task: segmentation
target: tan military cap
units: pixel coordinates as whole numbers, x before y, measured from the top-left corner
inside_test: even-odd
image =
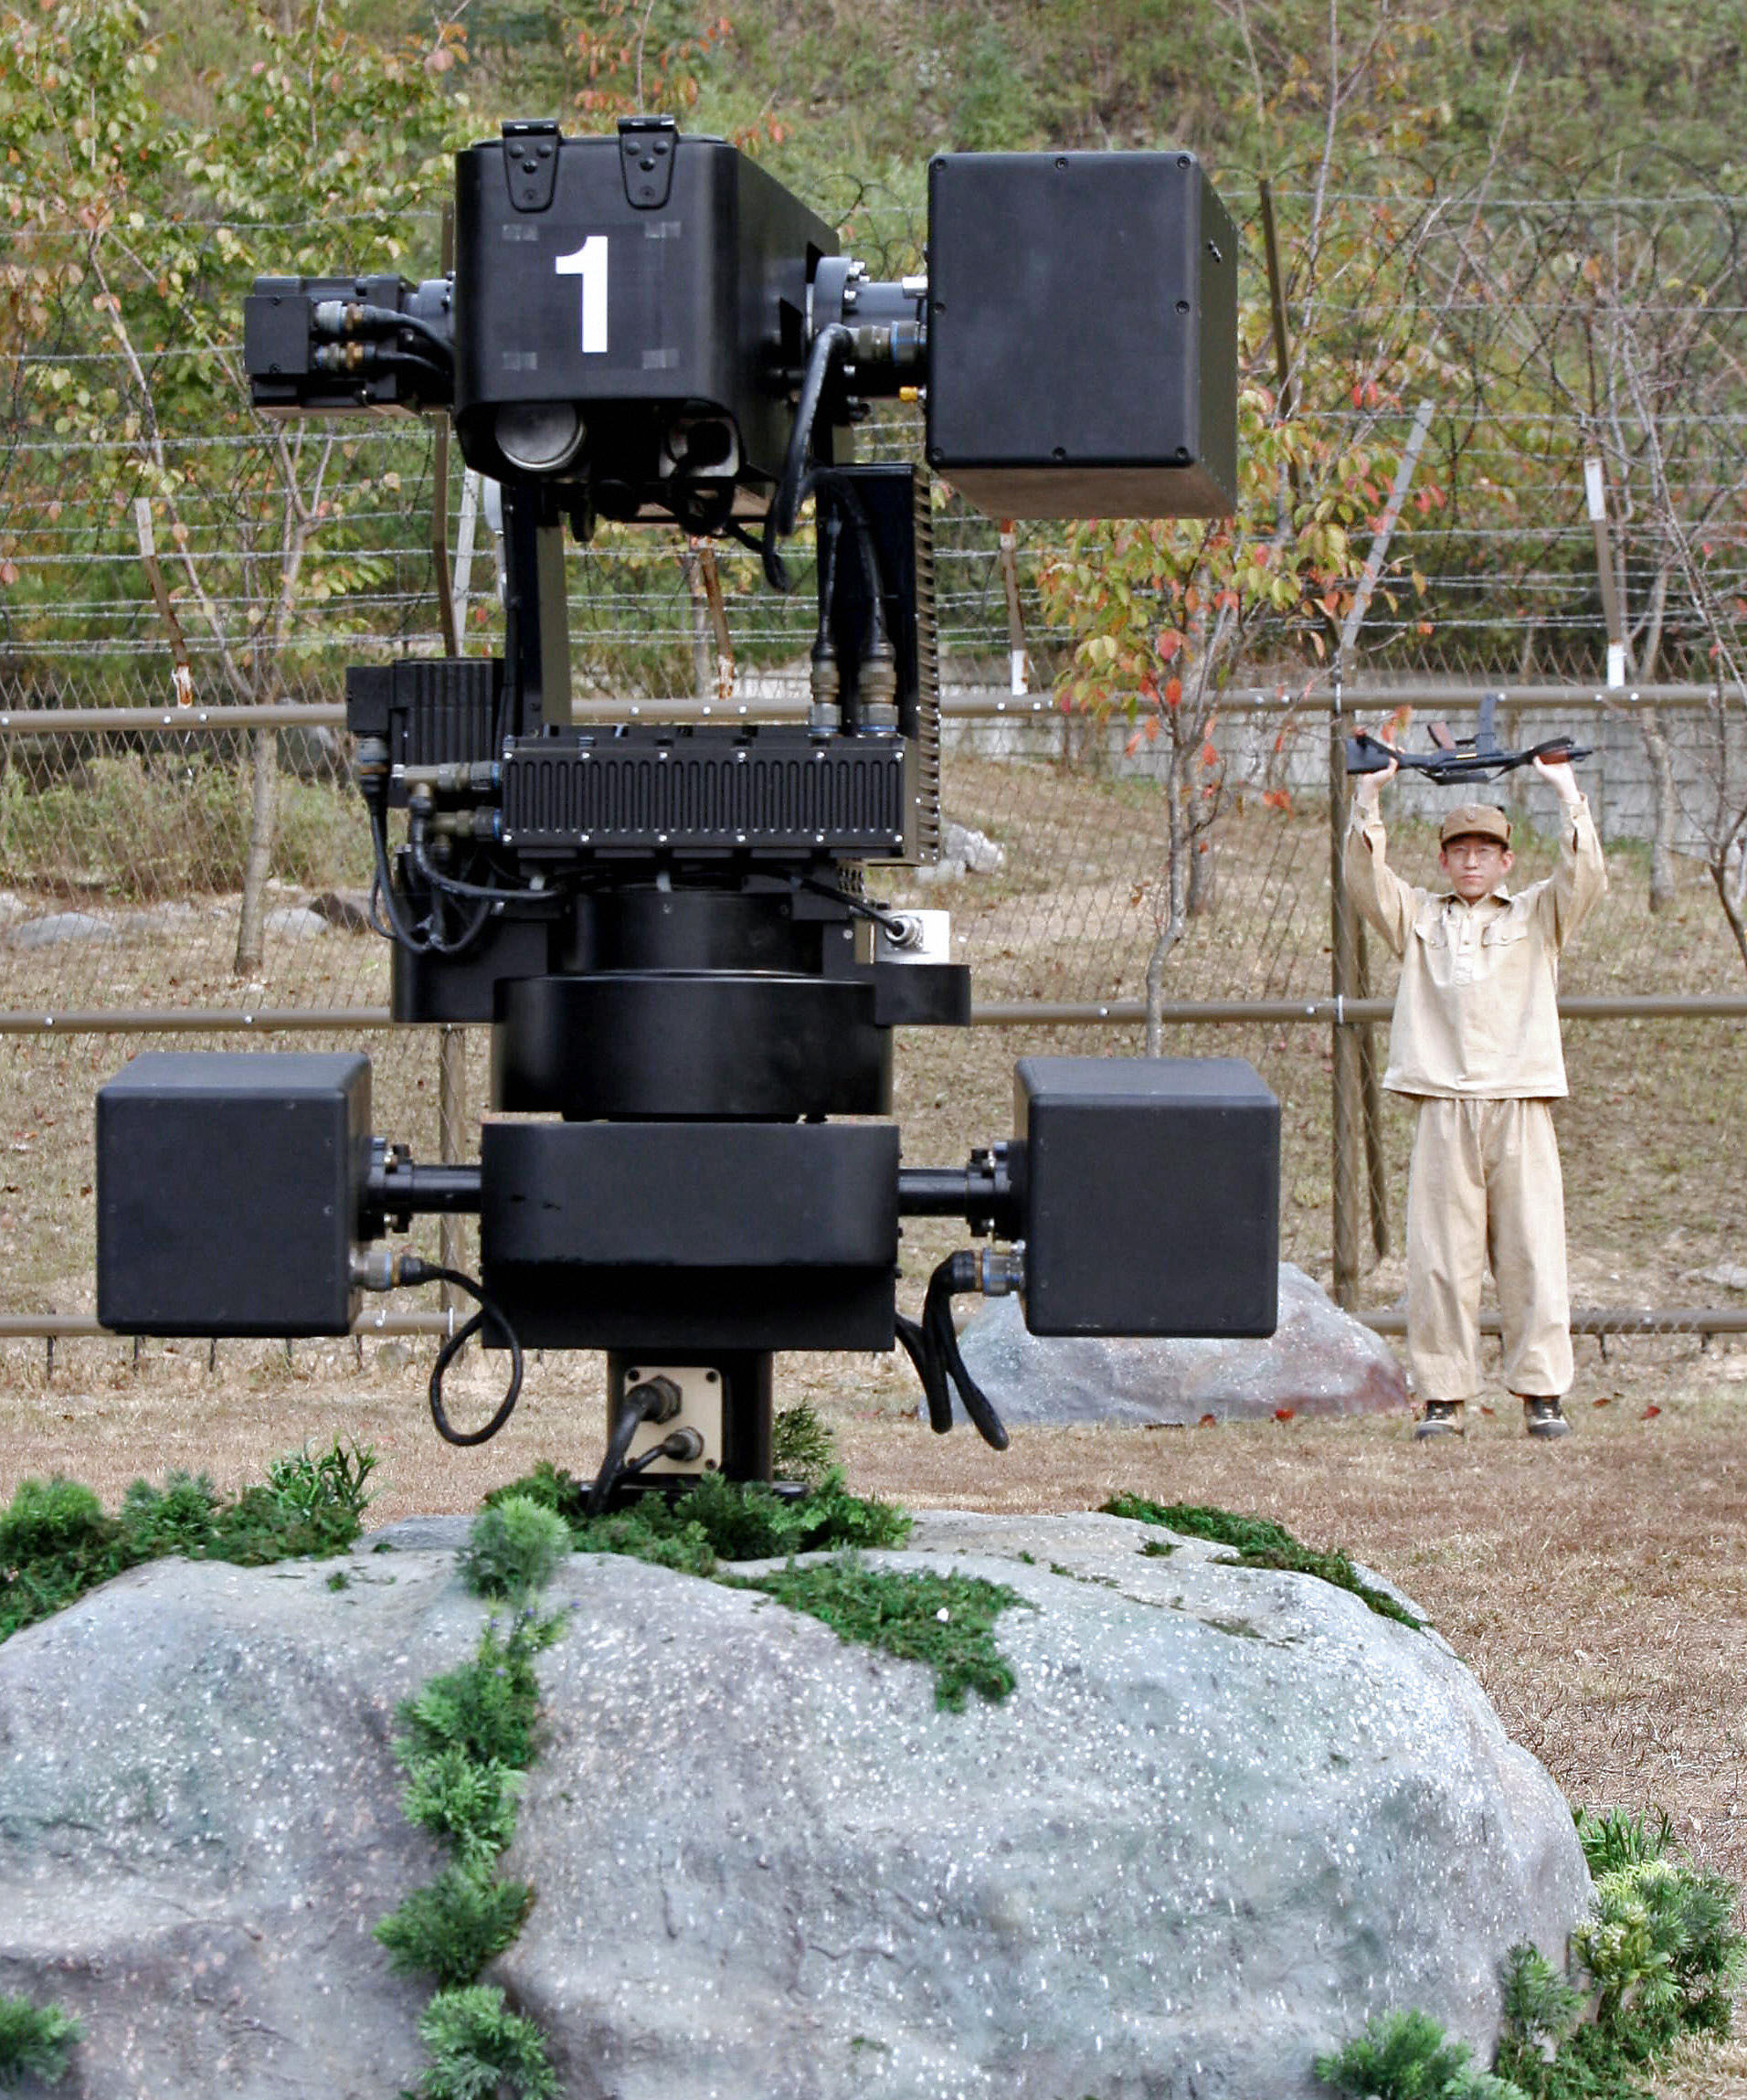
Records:
[[[1477,836],[1494,840],[1508,849],[1510,838],[1510,822],[1505,812],[1496,806],[1469,803],[1457,806],[1445,818],[1440,830],[1440,847],[1444,847],[1461,837]]]

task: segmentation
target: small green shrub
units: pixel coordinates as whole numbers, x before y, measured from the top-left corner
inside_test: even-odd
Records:
[[[577,1522],[572,1528],[576,1552],[617,1554],[636,1558],[684,1574],[705,1577],[713,1574],[717,1564],[716,1553],[701,1523],[679,1518],[663,1497],[645,1496],[640,1505]]]
[[[1422,2011],[1409,2009],[1371,2020],[1362,2034],[1348,2042],[1340,2051],[1316,2058],[1313,2068],[1318,2082],[1354,2100],[1528,2100],[1518,2085],[1473,2067],[1469,2045],[1449,2040],[1439,2023]]]
[[[359,1536],[375,1457],[367,1448],[336,1442],[328,1451],[313,1456],[305,1449],[274,1461],[266,1482],[251,1486],[228,1503],[206,1478],[174,1472],[161,1490],[138,1480],[129,1488],[118,1514],[108,1517],[90,1490],[75,1481],[21,1480],[0,1521],[0,1639],[70,1605],[92,1587],[133,1566],[171,1554],[257,1566],[295,1557],[318,1557],[345,1549]]]
[[[937,1707],[961,1711],[969,1690],[993,1702],[1005,1697],[1014,1689],[1014,1673],[994,1646],[991,1628],[1001,1611],[1025,1602],[1015,1591],[972,1576],[869,1568],[852,1553],[759,1577],[725,1577],[731,1586],[758,1590],[786,1606],[821,1619],[844,1640],[863,1642],[903,1659],[925,1663],[934,1670]]]
[[[1503,2031],[1493,2068],[1499,2091],[1529,2100],[1651,2100],[1649,2073],[1685,2033],[1724,2035],[1742,1967],[1743,1941],[1732,1924],[1737,1892],[1727,1881],[1668,1856],[1672,1830],[1668,1818],[1577,1811],[1575,1826],[1595,1878],[1592,1912],[1570,1942],[1582,1988],[1558,1973],[1532,1946],[1515,1946],[1503,1965]],[[1340,2091],[1395,2100],[1395,2095],[1485,2093],[1493,2088],[1401,2083],[1446,2063],[1443,2032],[1420,2013],[1372,2023],[1360,2042],[1317,2064],[1317,2075]],[[1382,2042],[1395,2084],[1377,2082]],[[1335,2072],[1359,2083],[1338,2084]]]
[[[407,1758],[408,1783],[401,1799],[406,1819],[450,1845],[464,1866],[486,1863],[507,1846],[513,1835],[522,1781],[520,1772],[498,1761],[475,1763],[459,1745],[450,1744],[434,1754]]]
[[[1598,1878],[1615,1870],[1662,1858],[1672,1843],[1673,1825],[1665,1812],[1658,1809],[1649,1816],[1613,1808],[1596,1812],[1582,1807],[1573,1812],[1574,1828],[1592,1875]]]
[[[1581,2020],[1588,1999],[1529,1945],[1511,1948],[1503,1969],[1503,2031],[1494,2066],[1498,2073],[1513,2081],[1530,2100],[1651,2100],[1631,2058],[1611,2029]]]
[[[1594,1915],[1572,1934],[1572,1953],[1598,1990],[1597,2023],[1618,2033],[1630,2022],[1646,2056],[1666,2050],[1683,2032],[1727,2033],[1734,1989],[1742,1967],[1742,1941],[1731,1922],[1736,1892],[1725,1879],[1664,1857],[1646,1859],[1604,1873],[1594,1882]]]
[[[482,1629],[473,1660],[435,1678],[397,1707],[397,1754],[408,1770],[452,1750],[479,1768],[497,1765],[514,1771],[524,1771],[531,1761],[538,1692],[533,1660],[556,1639],[563,1622],[556,1616],[543,1618],[524,1610],[518,1613],[506,1637],[493,1619]]]
[[[0,2087],[13,2088],[28,2077],[48,2084],[57,2084],[66,2073],[73,2047],[83,2035],[79,2020],[58,2007],[37,2007],[22,1997],[0,1995]]]
[[[512,1494],[483,1508],[474,1521],[459,1564],[464,1580],[476,1595],[521,1602],[545,1585],[572,1547],[569,1525],[556,1511],[528,1496]]]
[[[1240,1565],[1309,1575],[1358,1596],[1374,1612],[1418,1631],[1424,1624],[1386,1592],[1362,1581],[1346,1554],[1306,1547],[1281,1526],[1270,1521],[1199,1505],[1164,1505],[1129,1494],[1120,1494],[1101,1505],[1101,1511],[1231,1546]],[[1173,1548],[1162,1542],[1142,1547],[1146,1554],[1168,1554]]]
[[[178,1554],[192,1557],[206,1557],[217,1539],[221,1498],[207,1475],[170,1474],[163,1490],[135,1480],[127,1490],[120,1513],[123,1543],[129,1554],[138,1562]]]
[[[0,1565],[17,1566],[56,1555],[71,1554],[106,1542],[107,1533],[99,1499],[84,1485],[58,1476],[48,1481],[28,1478],[19,1481],[9,1507],[0,1521]]]
[[[835,1460],[835,1441],[831,1432],[807,1402],[776,1412],[772,1430],[772,1469],[776,1479],[815,1486],[821,1482]]]
[[[531,1473],[492,1490],[484,1497],[483,1507],[491,1508],[512,1497],[525,1499],[557,1512],[571,1523],[581,1520],[588,1490],[588,1483],[578,1480],[566,1469],[555,1468],[549,1460],[540,1460]]]
[[[435,1883],[416,1890],[375,1928],[375,1936],[388,1951],[392,1967],[400,1974],[429,1973],[444,1989],[474,1981],[486,1963],[514,1941],[533,1904],[535,1892],[529,1883],[492,1878],[489,1868],[457,1865],[447,1870]]]
[[[428,2063],[418,2091],[419,2100],[552,2100],[559,2087],[546,2057],[544,2036],[534,2021],[510,2011],[502,1990],[483,1985],[444,1991],[432,1999],[419,2022],[419,2035],[428,2053]]]

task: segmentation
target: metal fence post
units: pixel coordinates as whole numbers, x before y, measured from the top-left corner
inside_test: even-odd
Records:
[[[445,1164],[461,1160],[466,1116],[465,1030],[458,1025],[444,1023],[439,1029],[439,1157]],[[439,1228],[439,1258],[445,1268],[464,1269],[464,1221],[460,1215],[443,1214]],[[441,1302],[447,1310],[456,1303],[453,1287],[445,1282],[441,1287]]]
[[[1331,1031],[1331,1164],[1334,1297],[1339,1304],[1350,1310],[1358,1305],[1360,1272],[1359,1151],[1362,1087],[1358,1033],[1346,1023],[1345,1003],[1356,994],[1354,922],[1344,876],[1344,852],[1350,795],[1345,769],[1345,730],[1342,665],[1337,652],[1333,679],[1329,745],[1329,787],[1331,929],[1331,987],[1336,1009]]]

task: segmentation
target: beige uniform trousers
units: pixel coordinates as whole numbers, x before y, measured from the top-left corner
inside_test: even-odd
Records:
[[[1420,1401],[1466,1402],[1478,1392],[1478,1313],[1484,1271],[1489,1261],[1497,1286],[1504,1340],[1503,1383],[1515,1395],[1557,1397],[1568,1390],[1573,1376],[1562,1175],[1550,1103],[1543,1099],[1420,1097],[1410,1170],[1407,1235],[1409,1365]]]

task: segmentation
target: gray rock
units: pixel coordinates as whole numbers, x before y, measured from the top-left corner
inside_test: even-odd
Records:
[[[1005,865],[1005,848],[979,830],[949,821],[943,824],[937,861],[915,870],[915,880],[924,886],[963,880],[968,873],[987,874],[998,872]]]
[[[1747,1290],[1747,1264],[1722,1262],[1708,1268],[1689,1272],[1689,1279],[1709,1282],[1729,1290]]]
[[[331,926],[345,931],[367,932],[372,930],[369,909],[370,893],[365,890],[352,891],[327,891],[312,897],[307,907]]]
[[[30,907],[12,890],[0,890],[0,925],[10,927],[29,915]]]
[[[26,919],[14,926],[9,938],[15,947],[29,949],[79,942],[112,940],[117,938],[116,928],[109,921],[85,913],[71,911]]]
[[[302,906],[275,907],[265,914],[264,924],[267,931],[281,939],[301,939],[324,937],[332,930],[328,919],[314,909]]]
[[[1241,1341],[1032,1337],[1025,1328],[1018,1299],[993,1299],[973,1317],[959,1338],[967,1367],[1009,1425],[1106,1421],[1137,1426],[1196,1424],[1211,1414],[1215,1419],[1269,1419],[1283,1408],[1306,1416],[1386,1411],[1407,1404],[1404,1378],[1386,1342],[1335,1305],[1316,1281],[1292,1263],[1280,1266],[1278,1330],[1271,1339]]]
[[[996,1622],[1018,1688],[1005,1702],[937,1712],[928,1670],[861,1648],[764,1597],[612,1557],[573,1558],[550,1595],[578,1608],[561,1643],[542,1659],[544,1737],[505,1866],[540,1892],[523,1936],[487,1973],[548,2029],[561,2091],[584,2100],[847,2100],[850,2095],[1311,2100],[1310,2059],[1387,2008],[1421,2005],[1486,2053],[1498,2028],[1499,1958],[1523,1938],[1558,1957],[1589,1886],[1566,1807],[1545,1771],[1508,1740],[1474,1680],[1435,1634],[1412,1632],[1313,1578],[1244,1570],[1201,1542],[1148,1559],[1143,1528],[1104,1517],[1005,1518],[944,1512],[920,1518],[911,1551],[870,1556],[893,1568],[950,1567],[1008,1584],[1026,1601]],[[79,2013],[80,2098],[386,2095],[416,2076],[418,1989],[392,1978],[368,1928],[438,1865],[434,1850],[400,1820],[387,1743],[395,1698],[470,1652],[483,1614],[452,1574],[463,1520],[415,1520],[359,1546],[336,1593],[326,1563],[257,1571],[167,1562],[135,1573],[0,1648],[0,1985]]]

